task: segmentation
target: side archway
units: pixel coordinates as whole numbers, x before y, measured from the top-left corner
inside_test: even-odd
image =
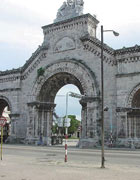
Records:
[[[125,107],[132,108],[134,106],[135,106],[134,100],[135,101],[136,101],[136,97],[139,96],[140,88],[140,84],[139,84],[133,88],[130,92],[127,99],[128,99],[127,102],[127,106]]]
[[[12,107],[10,102],[8,98],[4,96],[0,96],[0,116],[2,116],[3,111],[5,107],[8,107],[8,110],[12,111]]]
[[[140,84],[138,84],[131,92],[128,99],[128,105],[127,103],[129,110],[129,112],[127,114],[127,133],[129,138],[140,138]]]
[[[10,117],[10,113],[12,110],[11,104],[9,100],[9,99],[4,96],[0,96],[0,116],[4,115],[3,116],[7,119],[7,121],[3,129],[3,142],[5,142],[9,136],[9,132],[11,131],[11,121],[9,115]]]

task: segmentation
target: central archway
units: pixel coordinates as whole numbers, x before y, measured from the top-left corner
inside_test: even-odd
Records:
[[[53,112],[55,107],[54,100],[57,93],[62,87],[68,84],[72,84],[76,86],[84,97],[82,98],[80,102],[82,106],[81,118],[82,124],[82,139],[94,138],[97,139],[97,126],[99,118],[99,90],[95,76],[93,72],[88,68],[84,65],[82,63],[78,63],[73,60],[65,61],[57,62],[51,65],[44,68],[45,72],[43,76],[39,77],[34,85],[33,89],[33,93],[36,98],[34,102],[28,103],[29,107],[30,115],[29,119],[31,125],[33,118],[33,125],[35,131],[31,132],[31,128],[26,131],[28,132],[27,136],[37,137],[41,135],[43,136],[43,142],[48,145],[51,144],[51,136],[52,120]]]
[[[65,72],[60,72],[62,73],[58,73],[50,77],[43,85],[41,89],[40,93],[38,97],[38,100],[42,102],[54,102],[55,97],[57,93],[59,90],[60,89],[64,86],[68,84],[72,84],[78,87],[79,90],[82,95],[84,95],[84,91],[81,84],[77,78],[73,75]]]

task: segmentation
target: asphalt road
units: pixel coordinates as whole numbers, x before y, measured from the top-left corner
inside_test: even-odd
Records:
[[[68,161],[66,164],[64,161],[65,150],[63,145],[59,147],[57,146],[48,147],[42,146],[36,146],[14,145],[3,145],[3,157],[2,162],[0,159],[0,180],[66,180],[94,180],[140,180],[140,151],[118,150],[105,150],[105,169],[100,168],[101,166],[101,150],[95,149],[79,149],[73,146],[68,146]]]
[[[58,146],[60,147],[54,146],[50,147],[40,146],[34,146],[14,145],[4,145],[3,148],[3,158],[8,155],[19,157],[30,157],[34,158],[39,162],[54,162],[52,163],[58,162],[62,162],[64,161],[65,151],[64,147]],[[113,149],[109,150],[105,150],[105,163],[106,167],[112,164],[116,165],[131,166],[139,166],[140,168],[140,151],[138,150],[133,151],[131,150],[116,150]],[[101,155],[101,150],[95,149],[79,149],[75,147],[68,147],[68,163],[85,164],[91,164],[89,165],[95,164],[100,167]]]

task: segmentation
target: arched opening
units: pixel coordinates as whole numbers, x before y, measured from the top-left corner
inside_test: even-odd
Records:
[[[138,90],[137,90],[133,97],[132,101],[131,106],[132,107],[130,112],[128,112],[127,117],[127,131],[128,137],[133,138],[140,138],[140,89]]]
[[[38,98],[39,102],[42,102],[42,106],[43,105],[40,110],[40,111],[44,111],[42,112],[47,114],[45,115],[50,118],[49,121],[49,123],[44,124],[43,130],[40,129],[40,134],[42,134],[48,136],[53,136],[51,135],[55,132],[52,132],[53,122],[53,114],[55,110],[55,105],[57,113],[59,110],[58,117],[60,117],[65,116],[66,106],[66,93],[75,89],[74,92],[78,92],[78,94],[83,94],[83,89],[81,84],[77,78],[74,75],[64,72],[61,73],[58,73],[50,77],[43,85],[39,94]],[[75,115],[75,120],[76,118],[76,114],[80,119],[81,112],[76,113],[76,108],[78,104],[78,102],[76,99],[69,97],[69,112],[67,113],[70,113],[70,109],[72,113],[67,115],[73,115],[73,119]],[[62,95],[63,96],[60,104],[60,96],[58,95]],[[74,131],[73,133],[69,134],[70,136],[74,135]],[[72,106],[71,107],[71,101],[73,102]],[[81,106],[79,102],[79,108]],[[80,125],[80,120],[79,122],[79,127]],[[77,130],[78,132],[78,128],[77,126]],[[79,133],[77,132],[75,131],[75,133]],[[80,135],[81,134],[77,135],[80,136]],[[73,108],[73,113],[72,111]],[[46,130],[45,128],[46,125]],[[59,96],[59,100],[58,98]],[[56,102],[55,100],[56,98]],[[59,107],[60,105],[60,109]]]
[[[74,75],[64,72],[60,73],[58,73],[54,75],[47,80],[42,87],[38,97],[38,101],[39,100],[42,102],[53,102],[54,104],[54,100],[56,96],[56,95],[60,89],[64,86],[68,84],[72,84],[76,86],[79,90],[81,94],[84,94],[84,92],[81,84],[77,78]]]
[[[10,115],[10,111],[11,111],[10,107],[8,103],[5,99],[1,99],[0,97],[0,116],[4,116],[5,117],[7,121],[3,129],[3,141],[5,142],[10,134],[11,124]],[[1,129],[0,131],[1,133]]]
[[[64,60],[66,61],[57,62],[46,67],[45,70],[44,75],[39,77],[38,78],[32,88],[32,93],[34,96],[34,101],[28,102],[28,118],[27,137],[27,141],[33,143],[40,139],[44,143],[42,144],[50,145],[51,143],[52,132],[53,116],[54,111],[56,106],[55,99],[60,89],[67,85],[73,85],[77,87],[82,97],[80,101],[81,107],[81,137],[79,142],[79,146],[82,147],[87,146],[87,144],[92,147],[98,143],[98,137],[100,134],[99,110],[100,101],[99,92],[99,87],[95,76],[93,72],[87,67],[85,65],[74,60]]]
[[[70,145],[76,145],[78,142],[81,135],[81,113],[82,107],[79,101],[80,101],[81,98],[74,97],[68,96],[68,102],[66,105],[66,97],[68,93],[72,92],[79,95],[80,93],[79,89],[74,85],[70,84],[68,85],[66,85],[61,88],[56,95],[55,100],[55,104],[56,104],[53,121],[53,132],[54,138],[64,138],[65,131],[64,124],[61,124],[64,123],[64,119],[66,115],[66,107],[67,105],[68,113],[68,118],[72,119],[71,120],[68,129],[68,133],[69,141]],[[61,121],[63,122],[59,122]]]

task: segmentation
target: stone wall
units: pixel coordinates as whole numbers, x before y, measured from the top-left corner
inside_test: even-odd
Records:
[[[4,99],[11,109],[11,120],[12,130],[11,139],[24,139],[26,143],[35,143],[40,139],[39,129],[39,124],[42,120],[45,124],[40,126],[46,126],[47,130],[43,137],[44,141],[44,144],[50,144],[51,133],[51,129],[47,127],[51,126],[52,120],[51,114],[53,110],[47,106],[43,105],[44,103],[53,104],[55,95],[60,88],[69,83],[76,85],[85,98],[81,100],[82,108],[82,137],[79,144],[82,147],[87,146],[92,147],[100,144],[101,126],[101,99],[100,95],[101,83],[101,42],[96,37],[96,31],[98,20],[89,14],[76,17],[49,25],[43,26],[44,40],[42,44],[32,55],[30,59],[26,62],[24,66],[19,69],[4,72],[0,72],[0,100]],[[125,137],[127,140],[127,107],[131,108],[131,101],[134,95],[133,91],[139,84],[139,78],[140,74],[139,70],[140,60],[140,47],[138,46],[117,50],[115,50],[104,44],[104,105],[110,109],[105,112],[105,133],[106,143],[110,143],[109,140],[112,133],[116,143],[123,125]],[[46,115],[41,115],[45,106],[47,109],[45,109]],[[119,109],[125,109],[124,112]],[[42,110],[38,110],[40,106]],[[42,71],[40,76],[39,71]]]

